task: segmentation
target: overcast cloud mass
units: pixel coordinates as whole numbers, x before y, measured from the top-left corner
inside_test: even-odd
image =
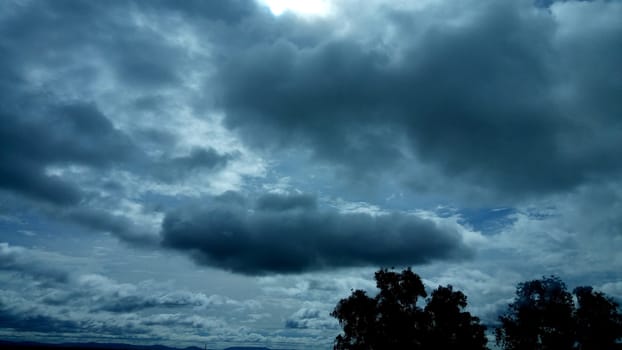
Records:
[[[0,338],[49,341],[107,341],[221,348],[240,344],[299,349],[329,348],[340,327],[329,315],[336,302],[358,288],[374,292],[373,271],[381,267],[412,267],[430,288],[449,283],[467,294],[471,311],[490,327],[513,295],[516,283],[550,274],[558,275],[571,286],[590,285],[622,301],[622,66],[622,1],[463,0],[382,1],[320,0],[275,2],[266,0],[148,1],[0,0]]]

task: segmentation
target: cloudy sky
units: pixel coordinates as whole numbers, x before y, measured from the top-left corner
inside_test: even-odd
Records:
[[[353,289],[374,290],[373,273],[377,268],[412,266],[430,288],[450,283],[467,294],[471,311],[489,326],[512,298],[516,282],[556,273],[571,287],[588,284],[620,300],[622,290],[622,1],[484,0],[304,0],[153,1],[2,0],[0,8],[0,338],[47,341],[107,341],[221,348],[238,344],[300,349],[329,349],[340,327],[328,312]]]

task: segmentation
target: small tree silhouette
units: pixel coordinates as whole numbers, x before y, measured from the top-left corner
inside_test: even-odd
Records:
[[[479,324],[479,319],[462,310],[467,306],[465,295],[449,286],[439,288],[433,292],[424,309],[417,305],[420,298],[425,298],[427,294],[419,276],[414,273],[409,268],[399,273],[382,269],[375,273],[376,286],[380,291],[374,298],[370,297],[362,290],[353,291],[351,296],[339,302],[331,315],[338,319],[344,332],[335,339],[334,350],[411,349],[486,349],[485,327]]]

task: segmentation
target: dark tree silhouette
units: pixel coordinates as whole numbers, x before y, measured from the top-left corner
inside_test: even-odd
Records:
[[[496,331],[496,340],[498,345],[507,350],[546,350],[550,349],[563,350],[579,349],[584,350],[598,350],[619,349],[615,342],[622,337],[622,318],[618,310],[618,304],[599,292],[593,292],[591,287],[579,287],[573,291],[577,298],[578,308],[575,307],[572,296],[567,290],[565,284],[557,277],[551,276],[536,280],[524,282],[518,285],[516,298],[508,307],[508,311],[499,317],[501,325]]]
[[[425,308],[426,315],[429,317],[429,328],[426,343],[435,346],[432,348],[445,349],[460,349],[464,350],[479,349],[486,349],[487,339],[484,334],[486,328],[479,324],[479,318],[471,316],[470,313],[463,311],[467,304],[467,298],[461,291],[453,291],[452,285],[445,287],[439,286],[433,293]]]
[[[497,344],[508,350],[525,350],[572,349],[574,344],[573,333],[573,304],[572,295],[567,291],[564,283],[558,277],[553,276],[518,284],[515,301],[510,304],[508,312],[500,317],[501,327],[496,330],[496,336]]]
[[[341,300],[336,308],[331,315],[338,318],[344,329],[344,335],[339,335],[335,341],[334,349],[350,349],[354,350],[375,349],[379,349],[379,330],[376,326],[376,316],[377,308],[375,300],[368,297],[364,291],[356,290],[349,298]]]
[[[577,296],[578,307],[575,312],[576,326],[576,336],[579,350],[607,350],[616,348],[616,340],[622,338],[622,316],[618,311],[618,304],[600,292],[594,292],[592,287],[578,287],[572,292]]]
[[[433,292],[424,309],[417,305],[419,300],[427,296],[424,286],[419,276],[412,272],[410,268],[398,273],[382,269],[375,273],[376,285],[380,291],[374,298],[370,297],[362,290],[353,291],[352,295],[338,303],[331,315],[338,319],[343,329],[343,334],[336,337],[334,350],[381,349],[486,349],[485,327],[479,325],[479,320],[463,310],[467,304],[465,295],[451,287],[440,287]]]

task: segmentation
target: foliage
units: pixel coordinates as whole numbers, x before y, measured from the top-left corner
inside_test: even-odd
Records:
[[[427,300],[425,308],[418,307],[418,302],[427,296],[424,286],[419,276],[412,272],[410,268],[398,273],[382,269],[374,274],[379,293],[373,298],[360,290],[353,291],[352,295],[338,303],[331,315],[338,319],[343,329],[343,334],[336,337],[334,349],[338,350],[411,349],[486,349],[485,327],[479,324],[479,319],[464,311],[467,304],[467,298],[463,293],[456,291],[450,286],[437,288]]]
[[[500,316],[501,327],[496,330],[497,344],[508,350],[515,350],[528,349],[532,350],[563,349],[571,349],[573,345],[573,304],[572,295],[566,290],[566,286],[559,278],[552,276],[547,278],[520,283],[517,289],[515,301],[509,305],[509,311],[505,314]]]
[[[598,349],[603,350],[615,348],[616,339],[622,338],[622,319],[618,311],[618,304],[606,297],[601,293],[594,293],[591,287],[579,287],[574,290],[579,305],[576,309],[572,296],[567,290],[566,285],[557,277],[551,276],[536,280],[524,282],[518,285],[515,299],[508,307],[507,312],[499,317],[501,325],[496,331],[496,340],[498,345],[507,350],[546,350],[550,349],[563,350],[579,349],[584,350]]]
[[[607,297],[601,292],[594,292],[591,287],[578,287],[573,291],[577,298],[578,303],[578,307],[575,313],[577,341],[581,350],[599,350],[614,349],[616,341],[622,338],[622,316],[618,310],[619,305],[611,299]]]
[[[439,286],[432,294],[432,296],[425,308],[426,313],[430,319],[430,326],[428,330],[429,348],[450,349],[461,349],[465,350],[476,349],[486,349],[487,338],[484,335],[485,327],[479,324],[479,319],[473,316],[468,312],[462,311],[467,305],[467,298],[461,291],[453,291],[452,285],[445,287]]]

